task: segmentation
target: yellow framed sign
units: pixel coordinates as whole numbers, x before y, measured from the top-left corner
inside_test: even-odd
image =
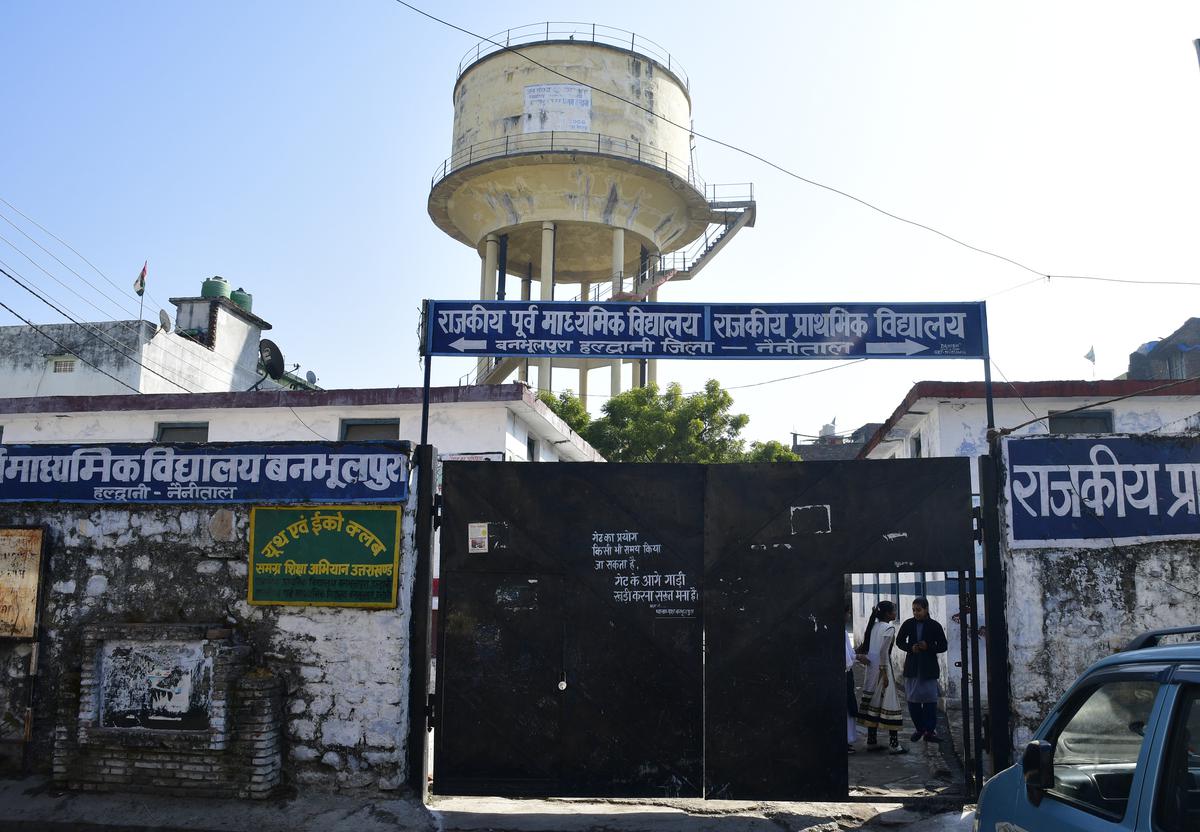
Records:
[[[250,515],[249,580],[248,603],[258,605],[296,605],[356,607],[384,609],[396,607],[400,560],[400,537],[402,529],[401,507],[326,505],[322,506],[254,507]]]
[[[40,528],[21,527],[0,528],[0,638],[33,639],[36,635],[38,601],[42,568],[44,531]]]

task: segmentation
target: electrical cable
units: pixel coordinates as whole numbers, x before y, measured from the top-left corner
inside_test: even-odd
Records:
[[[503,52],[509,52],[536,66],[566,80],[617,100],[642,111],[654,118],[696,137],[753,159],[797,180],[846,198],[896,221],[922,229],[972,251],[1001,260],[1045,279],[1060,277],[1067,279],[1130,283],[1141,285],[1177,285],[1200,286],[1200,282],[1166,281],[1138,281],[1080,275],[1052,275],[1036,269],[1008,256],[973,245],[929,225],[898,215],[853,194],[804,176],[749,150],[700,132],[689,126],[683,125],[641,104],[610,91],[587,83],[540,62],[518,49],[481,35],[436,16],[402,0],[394,0],[400,5],[437,23],[493,45]]]
[[[320,439],[327,441],[335,441],[327,438],[318,432],[305,422],[291,406],[287,405],[288,409],[296,419],[303,426]]]
[[[132,348],[120,343],[112,336],[102,333],[97,327],[101,322],[90,323],[82,320],[76,312],[5,261],[0,258],[0,271],[7,269],[24,283],[19,284],[64,317],[89,331],[89,341],[101,338],[121,350],[123,355],[130,356]],[[180,354],[180,362],[194,369],[217,382],[217,386],[222,390],[228,387],[228,380],[209,371],[206,367],[189,362]],[[135,340],[141,339],[141,331],[123,321],[112,321],[111,323],[120,327],[132,334]],[[154,359],[142,352],[141,360],[154,365],[169,373],[173,370],[163,361]],[[146,366],[149,371],[155,372],[154,368]],[[214,392],[208,390],[187,392]]]
[[[10,240],[0,234],[0,240],[9,245],[15,251],[56,282],[75,295],[101,314],[107,317],[109,313],[101,308],[60,279],[35,260],[31,256]],[[205,375],[214,380],[219,388],[223,389],[229,386],[229,380],[212,372],[203,364],[198,364],[190,360],[185,355],[179,355],[180,362],[190,367],[199,373]],[[258,376],[258,368],[251,369],[240,363],[236,359],[213,352],[212,357],[220,358],[231,365],[231,371],[240,370],[252,376]],[[140,336],[140,331],[126,321],[117,320],[113,322],[136,336]],[[156,364],[165,370],[169,370],[167,365],[144,356],[145,360]],[[36,285],[26,276],[22,275],[23,279],[31,284]],[[62,263],[52,252],[46,252]],[[95,286],[84,280],[91,287],[99,291]],[[78,273],[71,270],[77,276],[83,279]],[[121,308],[114,300],[114,305]],[[111,301],[107,295],[102,295]],[[60,306],[66,306],[59,301]],[[11,224],[11,220],[4,219]],[[39,245],[44,251],[47,249]],[[67,269],[71,268],[63,264]],[[131,314],[128,310],[122,310]],[[38,244],[34,239],[33,243]],[[4,264],[1,259],[0,264]]]
[[[132,310],[125,308],[115,299],[111,297],[81,275],[69,265],[48,249],[39,241],[34,238],[0,211],[0,218],[11,226],[35,245],[78,278],[102,297],[107,300],[122,313],[133,316]],[[3,240],[15,249],[16,247],[10,240]]]
[[[94,328],[76,319],[56,306],[5,269],[0,267],[0,273],[66,318],[73,323],[86,329],[90,329],[97,336],[103,339],[119,350],[131,361],[149,372],[159,377],[183,391],[189,393],[198,392],[188,388],[142,363],[122,344],[104,335]]]
[[[1061,416],[1105,405],[1193,382],[1200,381],[1200,375],[1177,380],[1168,383],[1143,390],[1107,399],[1094,402],[1070,409],[1055,412],[1054,416]],[[1036,417],[1009,428],[1001,428],[996,430],[997,436],[1005,436],[1031,424],[1049,419],[1051,415],[1047,414],[1046,416]]]
[[[51,237],[69,250],[85,263],[103,279],[120,292],[128,291],[118,285],[88,259],[64,240],[23,212],[2,196],[0,196],[0,201],[6,205],[26,220]],[[164,306],[146,289],[145,296],[150,298],[158,306]]]
[[[137,394],[142,394],[141,391],[98,367],[85,359],[73,350],[42,330],[39,326],[21,315],[0,300],[0,307],[2,307],[24,323],[62,349],[65,353],[73,356],[85,364],[122,385]]]

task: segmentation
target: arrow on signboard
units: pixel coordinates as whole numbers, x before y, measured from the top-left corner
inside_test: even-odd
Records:
[[[481,350],[485,348],[487,343],[485,340],[469,340],[461,338],[456,341],[451,343],[449,346],[460,351],[475,350]]]
[[[912,355],[929,349],[929,347],[909,339],[902,342],[869,342],[865,345],[867,354],[892,355]]]

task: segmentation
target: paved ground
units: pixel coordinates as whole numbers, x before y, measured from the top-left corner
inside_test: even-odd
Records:
[[[380,830],[429,830],[433,832],[537,831],[556,832],[751,832],[837,832],[856,829],[925,832],[965,832],[970,829],[972,814],[944,804],[864,802],[839,804],[767,803],[688,800],[657,801],[509,800],[494,798],[441,798],[427,808],[415,800],[384,800],[312,793],[283,800],[260,802],[111,794],[55,793],[44,779],[28,778],[21,780],[0,780],[0,829],[11,832],[54,832],[99,830],[129,832],[186,830],[193,832],[373,832]]]

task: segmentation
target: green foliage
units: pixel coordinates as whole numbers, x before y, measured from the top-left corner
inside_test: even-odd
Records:
[[[556,397],[551,392],[543,390],[538,392],[538,399],[545,404],[577,434],[584,435],[591,421],[585,403],[570,390],[564,391]]]
[[[753,442],[745,460],[747,462],[801,462],[801,457],[789,448],[776,440],[770,440],[766,442]]]
[[[656,386],[634,388],[610,399],[602,408],[604,416],[592,421],[583,437],[610,461],[639,462],[689,462],[712,463],[736,462],[744,460],[744,442],[739,435],[750,419],[744,414],[731,414],[732,396],[715,380],[708,380],[703,391],[684,397],[679,383],[672,383],[661,394]]]
[[[602,417],[592,420],[584,402],[570,390],[555,395],[547,391],[538,391],[538,399],[611,462],[689,462],[712,463],[761,462],[797,462],[801,458],[779,441],[753,442],[748,453],[740,434],[750,420],[746,414],[730,414],[733,398],[716,380],[709,380],[702,391],[685,397],[678,383],[672,383],[661,393],[656,386],[633,388],[610,399],[602,406]]]

